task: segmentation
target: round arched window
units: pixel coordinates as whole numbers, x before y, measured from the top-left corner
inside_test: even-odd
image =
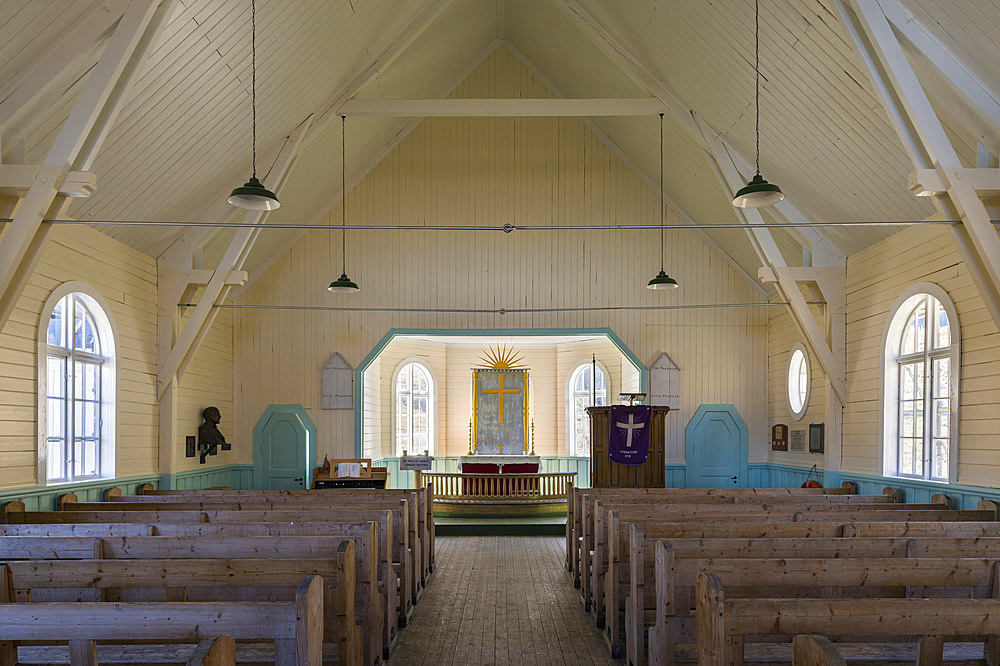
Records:
[[[799,421],[804,415],[809,402],[810,379],[809,365],[805,347],[801,344],[796,344],[793,348],[789,360],[787,376],[787,396],[789,408],[793,418]]]

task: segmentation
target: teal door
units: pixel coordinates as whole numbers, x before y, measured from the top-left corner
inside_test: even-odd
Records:
[[[686,487],[694,488],[746,487],[748,451],[748,429],[733,404],[702,404],[686,427]]]
[[[310,487],[312,470],[316,455],[316,428],[300,405],[269,405],[254,428],[254,486],[259,489],[298,489]]]

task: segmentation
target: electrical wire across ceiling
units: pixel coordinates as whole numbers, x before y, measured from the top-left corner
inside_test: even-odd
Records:
[[[604,224],[584,225],[435,225],[407,224],[385,225],[321,225],[289,223],[243,223],[179,221],[89,220],[46,219],[42,223],[55,225],[178,227],[278,229],[375,231],[380,230],[413,231],[478,231],[510,233],[514,231],[646,230],[722,229],[741,230],[757,228],[814,228],[921,226],[952,226],[961,225],[962,221],[942,220],[852,221],[818,222],[782,222],[763,224],[722,223],[631,224],[608,225]],[[11,218],[3,218],[0,223],[11,222]],[[1000,220],[990,220],[994,224],[1000,224]]]
[[[760,303],[735,303],[646,306],[608,306],[533,308],[425,308],[379,307],[325,306],[284,305],[258,305],[216,304],[212,308],[248,310],[324,311],[411,313],[495,314],[505,315],[510,314],[577,312],[651,311],[724,309],[787,306],[789,302],[762,302]],[[197,303],[178,304],[179,309],[196,307]],[[826,301],[809,301],[809,305],[826,306]]]

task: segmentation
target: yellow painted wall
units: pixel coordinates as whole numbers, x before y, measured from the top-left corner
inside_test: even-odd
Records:
[[[849,258],[847,278],[847,386],[849,403],[844,416],[843,470],[872,474],[878,470],[877,430],[878,426],[880,345],[883,331],[894,303],[904,289],[917,282],[934,282],[948,293],[958,313],[962,344],[959,427],[959,483],[1000,488],[1000,460],[997,455],[997,442],[1000,435],[1000,385],[996,382],[1000,368],[1000,337],[956,249],[949,230],[938,227],[914,227],[903,231]]]
[[[0,337],[0,468],[0,489],[32,487],[39,484],[36,474],[37,439],[37,345],[41,311],[51,292],[65,281],[82,281],[100,293],[108,304],[119,335],[117,342],[119,406],[117,425],[117,476],[132,476],[157,472],[156,341],[156,264],[154,259],[87,227],[60,227],[53,230],[42,256]]]
[[[647,364],[665,350],[681,368],[681,409],[668,417],[668,461],[684,460],[683,428],[701,403],[734,403],[750,427],[752,460],[764,460],[767,425],[767,397],[760,384],[766,373],[766,309],[551,311],[566,308],[760,302],[760,295],[692,232],[667,231],[666,267],[682,284],[676,292],[652,292],[644,286],[660,267],[658,234],[654,231],[519,231],[508,234],[493,232],[349,232],[347,273],[362,286],[360,294],[332,295],[324,288],[339,272],[340,235],[329,231],[309,232],[236,299],[240,305],[288,304],[315,307],[385,308],[379,310],[237,310],[234,321],[237,441],[249,441],[251,427],[269,403],[301,403],[319,429],[319,456],[354,457],[354,412],[319,409],[320,369],[335,350],[356,367],[390,329],[545,329],[610,328]],[[422,123],[346,196],[348,223],[458,225],[656,223],[659,219],[658,197],[576,118],[430,118]],[[548,97],[550,93],[503,49],[496,50],[453,94],[457,97]],[[319,222],[338,225],[341,213],[339,205]],[[446,309],[459,312],[398,312],[388,308]],[[459,438],[467,444],[467,415],[462,415]],[[667,223],[679,221],[668,211]]]

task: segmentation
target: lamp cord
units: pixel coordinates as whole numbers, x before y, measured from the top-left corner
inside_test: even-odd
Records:
[[[661,256],[661,272],[664,272],[664,203],[663,198],[664,194],[663,175],[664,168],[663,159],[663,121],[664,113],[659,113],[660,125],[660,195],[659,199],[660,215],[660,234]]]
[[[342,114],[342,202],[342,260],[343,272],[346,276],[346,116]]]
[[[755,0],[755,73],[756,77],[755,82],[755,105],[756,117],[755,121],[756,143],[756,174],[760,176],[760,165],[759,161],[760,149],[760,82],[759,59],[759,0]]]
[[[250,0],[250,109],[253,140],[251,144],[253,168],[253,177],[257,179],[257,0]]]

